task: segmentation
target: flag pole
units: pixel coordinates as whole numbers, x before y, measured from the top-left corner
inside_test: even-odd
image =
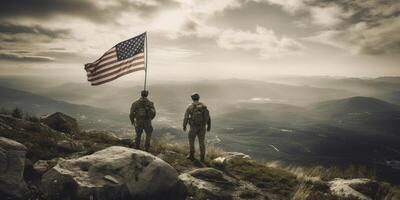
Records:
[[[147,50],[148,46],[147,48],[147,32],[145,32],[145,52],[146,50],[145,55],[145,77],[144,86],[144,90],[146,90],[147,80],[147,59],[148,55]]]

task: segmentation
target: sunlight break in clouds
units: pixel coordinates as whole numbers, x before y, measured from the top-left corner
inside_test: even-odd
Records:
[[[265,59],[274,58],[278,58],[291,55],[298,55],[304,47],[299,43],[291,38],[283,37],[279,39],[273,31],[257,25],[255,32],[245,31],[227,30],[222,33],[218,40],[218,45],[222,48],[229,49],[258,50],[260,57]]]
[[[331,27],[340,24],[343,20],[343,19],[349,17],[347,16],[351,16],[352,13],[347,13],[340,7],[336,5],[332,5],[334,6],[316,7],[311,7],[310,12],[313,23],[323,26],[327,27]]]

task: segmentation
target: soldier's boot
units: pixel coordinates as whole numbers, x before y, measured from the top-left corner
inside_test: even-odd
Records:
[[[146,138],[148,137],[146,135],[145,147],[145,151],[148,152],[149,152],[150,144],[150,139]]]
[[[205,155],[203,154],[200,155],[200,160],[201,162],[205,162]]]
[[[194,155],[190,154],[187,156],[186,155],[186,159],[194,161],[192,160],[195,160]]]

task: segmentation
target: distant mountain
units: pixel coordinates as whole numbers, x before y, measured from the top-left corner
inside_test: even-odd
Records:
[[[384,77],[380,77],[375,79],[375,80],[385,82],[397,84],[400,84],[400,77],[390,76],[386,76]]]
[[[377,98],[382,99],[391,103],[398,105],[400,105],[400,90],[398,91],[390,92],[379,94],[376,95]]]
[[[4,87],[0,87],[0,107],[8,109],[12,109],[17,107],[28,113],[32,115],[45,115],[50,114],[56,112],[62,112],[72,116],[78,119],[81,124],[86,128],[103,127],[103,128],[110,127],[110,128],[118,124],[121,126],[125,125],[129,125],[128,119],[126,114],[121,114],[112,111],[94,107],[83,105],[73,104],[62,101],[56,100],[27,92],[19,90]]]
[[[338,117],[348,115],[376,114],[381,113],[400,113],[400,107],[396,105],[375,98],[369,97],[364,97],[358,96],[344,99],[326,101],[311,105],[310,108],[314,111],[328,117]]]
[[[262,102],[279,103],[299,105],[305,105],[314,102],[318,102],[322,100],[329,100],[333,98],[343,98],[353,95],[343,90],[302,86],[296,86],[249,80],[235,79],[227,79],[225,80],[217,80],[186,82],[166,82],[149,85],[150,97],[159,108],[172,112],[181,114],[190,101],[190,94],[194,92],[199,92],[201,96],[201,101],[205,102],[211,107],[214,112],[224,112],[226,105],[231,103],[246,102]],[[110,87],[112,86],[93,87],[81,84],[71,84],[71,83],[44,90],[39,94],[76,103],[81,103],[101,107],[106,105],[110,108],[123,112],[127,112],[132,101],[138,98],[143,86],[121,87]]]
[[[56,100],[46,97],[41,96],[27,92],[3,87],[0,87],[0,93],[2,94],[0,97],[0,106],[7,108],[13,108],[18,107],[31,113],[40,115],[47,114],[58,111],[64,112],[75,116],[84,111],[86,113],[90,113],[97,114],[100,110],[89,106],[83,105],[72,104],[65,102]]]
[[[353,78],[341,77],[319,76],[307,76],[303,77],[299,76],[291,76],[289,77],[270,77],[269,81],[283,84],[300,85],[307,85],[312,87],[331,88],[345,90],[352,93],[354,97],[355,95],[366,96],[370,96],[384,92],[390,92],[397,91],[400,87],[400,77],[391,77],[369,78]]]

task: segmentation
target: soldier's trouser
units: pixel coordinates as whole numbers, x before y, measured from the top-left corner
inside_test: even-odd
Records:
[[[137,120],[135,129],[136,133],[135,142],[135,147],[136,149],[140,149],[141,137],[144,130],[146,134],[145,144],[144,147],[145,147],[145,151],[148,151],[150,146],[150,142],[153,130],[153,128],[150,120],[145,120],[143,121],[138,121]]]
[[[203,161],[204,160],[205,152],[205,137],[206,129],[205,127],[201,128],[199,128],[191,127],[189,131],[188,137],[189,137],[190,155],[192,157],[194,157],[195,149],[195,140],[196,136],[198,137],[200,153],[200,157]]]

